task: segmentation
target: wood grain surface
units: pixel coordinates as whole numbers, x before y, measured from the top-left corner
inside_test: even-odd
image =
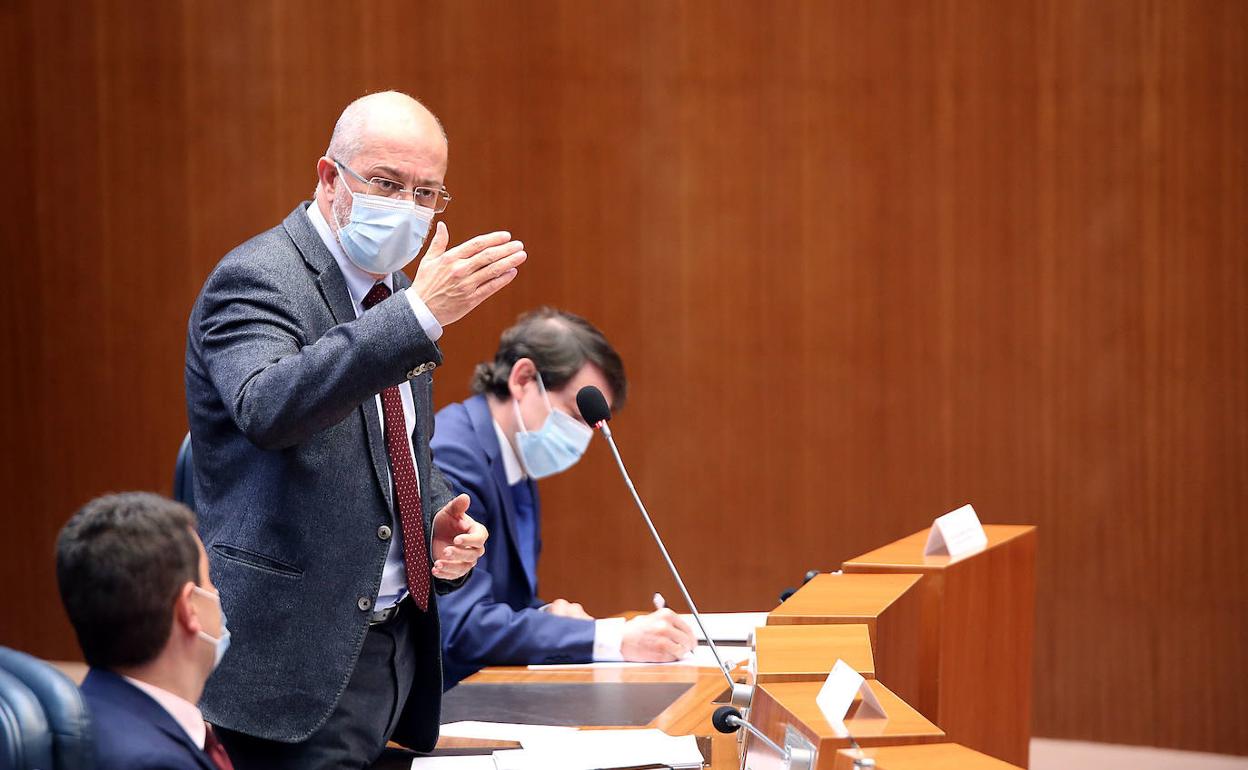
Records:
[[[909,702],[944,729],[949,739],[1024,767],[1028,764],[1031,733],[1032,658],[1034,645],[1036,528],[1017,525],[986,525],[987,547],[959,558],[924,555],[927,532],[923,530],[845,562],[846,573],[924,573],[916,591],[922,598],[922,624],[905,635],[910,644],[919,646],[919,698]]]
[[[842,660],[857,672],[868,678],[876,678],[876,669],[868,627],[864,624],[841,624],[837,625],[799,625],[763,626],[756,629],[755,650],[757,665],[756,682],[803,681],[824,681],[838,660]]]
[[[929,715],[934,715],[936,658],[930,657],[936,649],[935,640],[925,640],[922,635],[938,630],[934,624],[924,625],[924,610],[927,593],[918,588],[923,574],[855,574],[847,572],[842,574],[822,574],[815,577],[768,615],[768,625],[844,623],[866,625],[870,635],[876,674],[895,693],[921,710],[930,703]]]
[[[838,750],[832,770],[855,770],[854,760],[859,757],[874,758],[876,770],[1017,770],[1017,766],[998,760],[955,743],[939,743],[918,745],[869,748],[859,750],[845,749]]]
[[[969,500],[987,523],[1039,524],[1035,734],[1248,754],[1248,572],[1248,301],[1248,4],[1237,0],[937,0],[581,3],[574,0],[332,3],[327,0],[8,0],[0,3],[0,143],[5,150],[0,298],[0,442],[0,642],[54,658],[76,658],[74,638],[58,607],[51,553],[60,524],[88,498],[115,489],[171,490],[172,460],[186,426],[182,376],[186,316],[206,274],[226,250],[275,224],[314,188],[314,164],[343,105],[362,93],[394,86],[421,96],[442,119],[451,138],[448,224],[455,239],[502,227],[524,240],[532,257],[517,282],[446,332],[435,397],[440,405],[465,397],[471,367],[491,354],[500,330],[523,310],[546,302],[588,315],[613,339],[628,364],[632,399],[612,425],[634,478],[703,610],[765,610],[804,574],[899,538]],[[678,595],[600,443],[573,471],[543,482],[542,595],[579,600],[597,616],[647,606],[652,591]]]
[[[903,701],[877,680],[866,680],[888,718],[855,717],[853,709],[843,723],[844,730],[829,723],[814,700],[823,682],[786,682],[761,685],[756,692],[751,706],[750,721],[772,740],[784,746],[786,727],[791,726],[816,748],[818,753],[818,770],[831,770],[836,749],[851,747],[850,736],[862,747],[932,743],[944,740],[944,732]],[[764,744],[752,738],[746,738],[746,753],[758,750],[768,753]]]

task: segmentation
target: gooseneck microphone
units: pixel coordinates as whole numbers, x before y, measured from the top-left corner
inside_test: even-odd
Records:
[[[712,653],[721,672],[729,684],[732,704],[743,706],[748,706],[753,690],[751,686],[735,682],[732,678],[714,641],[707,631],[700,614],[643,503],[626,469],[612,436],[608,423],[611,417],[611,411],[601,391],[592,385],[579,389],[576,398],[577,407],[586,423],[602,432],[610,447],[616,463],[635,502],[684,598]]]
[[[731,706],[721,706],[712,714],[712,724],[719,732],[729,734],[743,728],[757,739],[765,744],[782,758],[787,770],[811,770],[814,757],[810,750],[791,746],[781,746],[770,739],[767,735],[744,719],[738,709]]]

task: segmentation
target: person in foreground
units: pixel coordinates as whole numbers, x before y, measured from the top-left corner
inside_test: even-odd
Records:
[[[434,461],[457,491],[469,494],[471,515],[495,533],[490,550],[462,589],[440,603],[446,687],[485,666],[616,660],[664,662],[679,659],[696,645],[694,635],[682,619],[667,608],[626,621],[620,618],[595,620],[579,604],[562,599],[547,603],[537,598],[537,570],[541,547],[541,508],[535,481],[568,469],[582,456],[593,434],[578,412],[575,396],[583,386],[596,385],[617,410],[625,401],[627,385],[621,358],[599,330],[578,315],[546,307],[526,314],[503,333],[493,362],[478,365],[472,383],[473,397],[440,410],[435,420]]]
[[[92,718],[97,770],[230,770],[230,759],[196,705],[206,681],[229,647],[230,635],[218,594],[211,581],[207,556],[195,530],[195,516],[182,505],[150,493],[127,493],[96,498],[78,511],[64,526],[56,544],[56,569],[60,595],[89,669],[81,688]]]
[[[421,251],[435,215],[446,207],[447,141],[439,120],[409,95],[383,91],[348,104],[336,124],[325,155],[317,160],[315,201],[299,203],[281,224],[226,254],[207,279],[189,320],[185,377],[200,529],[235,632],[233,652],[205,690],[202,707],[239,768],[361,768],[374,762],[390,739],[417,750],[430,750],[437,740],[442,688],[437,596],[458,589],[484,551],[487,529],[467,515],[468,498],[455,497],[430,460],[432,370],[443,360],[436,342],[443,331],[513,279],[526,254],[507,232],[490,232],[447,250],[448,230],[440,220],[410,283],[402,271]]]

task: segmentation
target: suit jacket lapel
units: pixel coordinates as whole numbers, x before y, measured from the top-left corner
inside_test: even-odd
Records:
[[[187,733],[161,705],[144,692],[114,672],[102,669],[91,669],[89,673],[90,685],[84,682],[84,686],[108,693],[107,698],[136,712],[186,749],[204,770],[218,770],[204,751],[195,745]]]
[[[516,519],[518,515],[512,491],[507,481],[505,468],[501,455],[501,449],[495,429],[493,419],[484,396],[478,396],[468,401],[468,411],[478,440],[484,448],[490,464],[491,474],[503,506],[504,522],[512,552],[528,582],[531,596],[536,593],[536,575],[529,572],[520,556],[522,545],[519,541]]]
[[[336,323],[342,324],[356,319],[355,310],[345,280],[337,263],[308,218],[305,204],[301,204],[284,221],[285,228],[309,266],[316,274],[317,286]],[[376,481],[388,506],[394,511],[387,453],[376,400],[371,398],[362,402],[361,409]],[[400,273],[395,273],[395,284],[397,289]]]

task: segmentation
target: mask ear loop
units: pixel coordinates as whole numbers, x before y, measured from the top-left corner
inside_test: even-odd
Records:
[[[554,411],[553,406],[550,401],[546,390],[544,386],[544,383],[539,371],[534,373],[536,373],[536,377],[539,389],[548,408],[548,413],[553,413]]]
[[[337,161],[333,161],[335,169],[337,170],[337,179],[335,183],[335,188],[339,180],[351,199],[352,207],[354,209],[355,197],[355,193],[349,187],[342,167]],[[343,227],[337,220],[337,215],[331,204],[330,228],[341,245]]]
[[[554,412],[553,406],[550,401],[540,373],[535,370],[536,379],[539,389],[548,408],[548,415]],[[513,407],[521,433],[529,433],[524,424],[523,418],[518,403],[518,399],[512,398]]]
[[[215,645],[225,635],[224,632],[227,627],[225,613],[220,598],[219,592],[213,593],[197,585],[192,585],[192,591],[213,601],[217,604],[220,616],[222,632],[221,636],[214,637],[202,629],[197,633],[201,638]]]

